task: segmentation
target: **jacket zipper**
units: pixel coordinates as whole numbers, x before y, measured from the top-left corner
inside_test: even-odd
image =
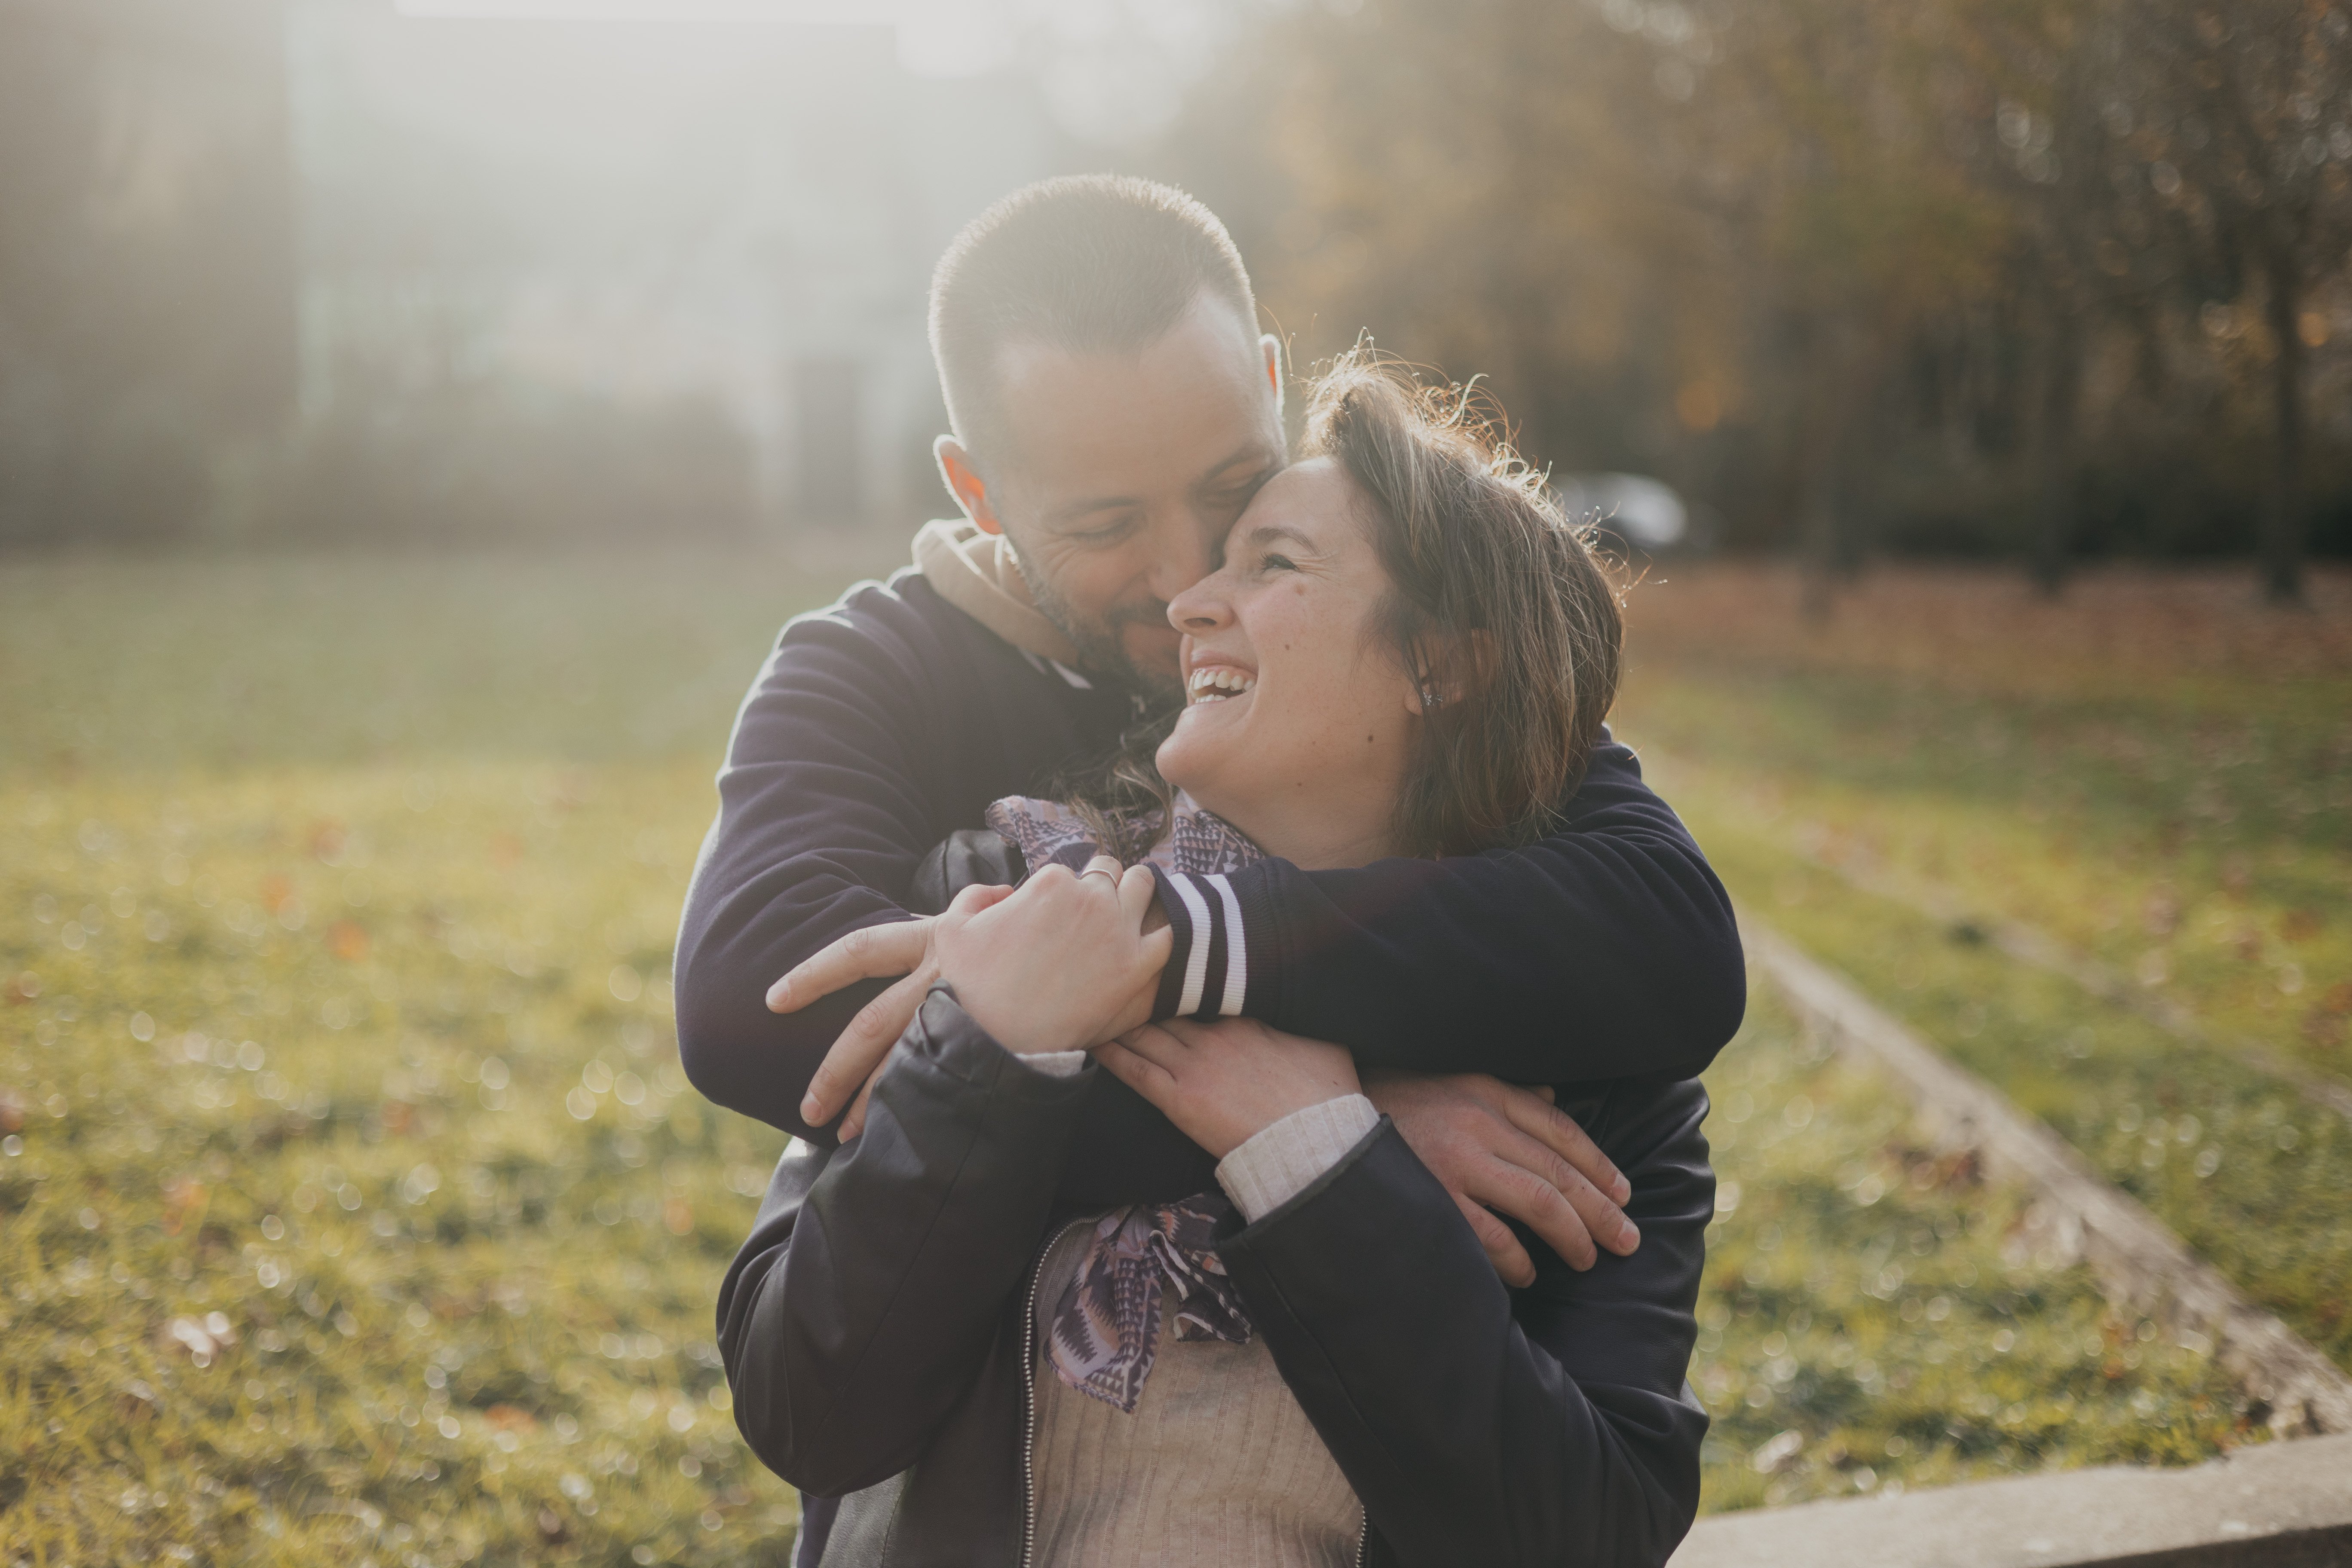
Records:
[[[1357,1568],[1363,1568],[1367,1559],[1369,1527],[1369,1514],[1367,1510],[1360,1515],[1359,1538],[1354,1561]]]
[[[1024,1518],[1021,1568],[1034,1568],[1034,1544],[1036,1527],[1036,1494],[1034,1471],[1036,1407],[1034,1338],[1037,1298],[1042,1284],[1043,1264],[1064,1237],[1088,1221],[1076,1218],[1057,1230],[1041,1250],[1033,1268],[1022,1327],[1024,1358],[1023,1386],[1024,1408]]]

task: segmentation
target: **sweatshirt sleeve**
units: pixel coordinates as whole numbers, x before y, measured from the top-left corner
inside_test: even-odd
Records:
[[[1435,1072],[1482,1071],[1527,1084],[1592,1080],[1642,1074],[1697,1075],[1738,1029],[1747,1000],[1744,959],[1729,899],[1679,817],[1645,784],[1632,751],[1612,741],[1600,748],[1556,832],[1522,849],[1434,859],[1389,859],[1358,869],[1309,872],[1276,859],[1218,875],[1160,874],[1161,902],[1177,938],[1157,1001],[1159,1016],[1249,1016],[1284,1031],[1348,1046],[1364,1066]]]
[[[927,647],[898,637],[854,596],[830,610],[800,617],[786,627],[740,710],[718,784],[719,811],[702,846],[684,907],[674,970],[681,1063],[698,1089],[715,1102],[825,1146],[834,1136],[802,1121],[797,1104],[825,1050],[881,983],[854,984],[793,1015],[777,1016],[765,1008],[766,989],[794,964],[856,929],[909,918],[901,903],[919,860],[941,836],[919,739],[926,734]]]

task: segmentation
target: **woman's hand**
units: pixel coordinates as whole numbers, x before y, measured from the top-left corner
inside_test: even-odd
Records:
[[[1315,1104],[1360,1092],[1353,1056],[1344,1047],[1280,1033],[1249,1018],[1227,1018],[1210,1025],[1180,1018],[1136,1028],[1096,1050],[1097,1060],[1164,1113],[1175,1126],[1218,1160],[1277,1120]]]
[[[1145,918],[1157,895],[1149,867],[1119,868],[1117,861],[1098,855],[1078,877],[1057,864],[1037,869],[1014,893],[960,921],[943,918],[933,939],[940,978],[951,985],[965,1012],[1003,1047],[1020,1055],[1087,1047],[1147,1022],[1172,943],[1170,931],[1144,931]]]

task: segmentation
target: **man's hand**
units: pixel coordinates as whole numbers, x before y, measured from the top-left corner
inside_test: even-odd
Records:
[[[1178,1129],[1219,1160],[1262,1130],[1301,1109],[1360,1092],[1353,1058],[1345,1048],[1276,1032],[1252,1019],[1228,1018],[1207,1024],[1181,1018],[1141,1026],[1095,1049],[1097,1061],[1165,1114]]]
[[[822,1126],[856,1096],[838,1132],[845,1142],[860,1131],[872,1081],[893,1046],[912,1021],[939,971],[937,940],[944,921],[967,920],[1013,894],[1013,888],[980,886],[963,889],[943,915],[864,928],[851,932],[808,958],[775,983],[767,994],[768,1008],[779,1014],[793,1012],[858,980],[904,976],[863,1006],[830,1048],[813,1078],[800,1108],[803,1120],[811,1126]]]
[[[1172,940],[1160,920],[1150,870],[1136,867],[1119,874],[1106,858],[1102,871],[1076,879],[1061,867],[1047,867],[1017,890],[1008,887],[972,887],[959,894],[944,914],[866,928],[849,933],[795,967],[771,988],[767,1000],[771,1011],[791,1013],[858,980],[903,976],[860,1009],[822,1061],[800,1106],[808,1125],[821,1126],[848,1104],[836,1133],[844,1142],[859,1135],[875,1078],[936,980],[949,977],[972,1017],[1013,1050],[1055,1049],[1064,1035],[1071,1045],[1088,1045],[1144,1022]]]
[[[1536,1278],[1532,1260],[1490,1207],[1527,1224],[1576,1269],[1589,1268],[1597,1258],[1595,1243],[1622,1257],[1636,1249],[1640,1234],[1620,1207],[1632,1194],[1624,1177],[1576,1123],[1550,1103],[1551,1090],[1518,1089],[1485,1075],[1425,1076],[1405,1073],[1367,1074],[1364,1091],[1378,1109],[1393,1119],[1408,1144],[1455,1199],[1505,1282],[1524,1288]]]

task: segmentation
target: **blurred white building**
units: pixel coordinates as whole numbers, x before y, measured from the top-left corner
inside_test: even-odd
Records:
[[[315,414],[348,395],[416,395],[470,380],[655,404],[692,396],[716,400],[751,444],[762,527],[909,526],[944,505],[928,448],[944,423],[924,335],[929,268],[956,229],[999,195],[1053,170],[1059,142],[1031,75],[1004,69],[970,78],[919,76],[906,68],[890,26],[763,21],[553,23],[404,16],[386,0],[292,0],[288,59],[301,225],[301,402]]]

